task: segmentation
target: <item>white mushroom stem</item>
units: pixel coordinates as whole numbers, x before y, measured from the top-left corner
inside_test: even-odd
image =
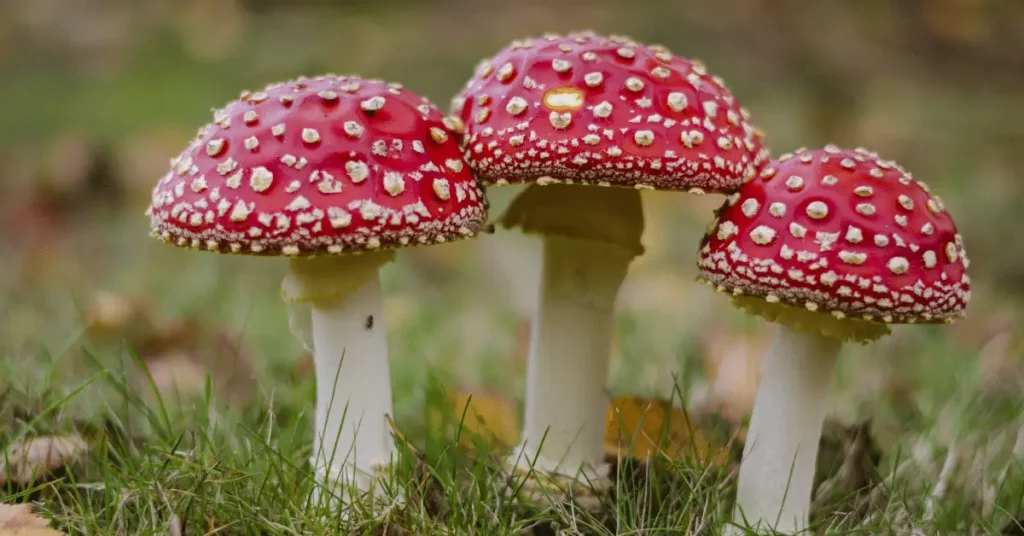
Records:
[[[285,298],[294,306],[311,305],[311,327],[317,392],[313,463],[319,480],[333,485],[354,486],[357,490],[366,491],[372,487],[374,475],[393,460],[394,446],[388,419],[393,413],[385,324],[382,314],[382,297],[378,272],[380,266],[392,259],[392,253],[375,253],[346,257],[331,257],[293,260],[282,287]],[[293,328],[303,323],[292,321]]]
[[[594,472],[603,464],[605,419],[609,401],[605,389],[609,364],[616,295],[634,255],[620,247],[600,242],[553,236],[544,238],[544,251],[540,301],[533,317],[526,394],[525,423],[518,453],[520,465],[532,464],[536,470],[574,476],[581,467]]]
[[[510,460],[522,468],[530,467],[546,473],[577,477],[581,468],[592,482],[603,475],[604,431],[608,399],[605,389],[610,356],[616,296],[632,259],[643,251],[640,243],[643,221],[639,192],[629,189],[558,185],[533,185],[522,193],[512,204],[501,220],[506,227],[521,227],[524,232],[542,234],[543,250],[539,300],[533,316],[526,393],[524,424],[521,442]]]
[[[805,529],[808,523],[815,466],[828,400],[828,395],[841,345],[841,340],[796,331],[782,324],[771,348],[760,383],[747,436],[739,474],[735,521],[740,526],[747,524],[760,530],[772,529],[784,533],[794,533]]]

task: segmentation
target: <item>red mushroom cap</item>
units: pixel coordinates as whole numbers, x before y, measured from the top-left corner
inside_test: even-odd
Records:
[[[710,75],[701,62],[676,56],[659,46],[645,46],[626,38],[584,33],[515,42],[490,59],[483,62],[465,88],[453,101],[452,110],[467,125],[466,160],[485,184],[532,182],[543,176],[569,182],[674,190],[733,191],[769,158],[760,133],[749,123],[749,115],[718,77]]]
[[[155,236],[179,245],[225,252],[276,255],[336,254],[348,250],[370,250],[445,241],[473,235],[485,224],[487,206],[484,195],[462,158],[455,136],[458,121],[443,118],[441,112],[425,99],[393,83],[331,75],[268,86],[264,91],[244,94],[214,114],[214,123],[204,126],[188,148],[171,162],[173,169],[156,185],[148,212]]]
[[[736,294],[758,296],[769,302],[802,307],[811,311],[830,312],[838,319],[849,317],[876,322],[899,323],[949,321],[962,315],[970,297],[970,281],[965,271],[969,263],[957,228],[940,199],[901,167],[862,149],[845,150],[830,145],[821,150],[801,150],[784,156],[764,167],[759,178],[747,183],[722,206],[715,224],[703,239],[698,260],[702,279]]]

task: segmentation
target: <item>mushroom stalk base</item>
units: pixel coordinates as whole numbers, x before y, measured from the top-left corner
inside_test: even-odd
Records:
[[[509,461],[521,470],[531,467],[537,471],[579,479],[581,470],[585,481],[595,482],[607,478],[604,462],[604,427],[608,402],[605,386],[607,380],[616,296],[634,253],[622,247],[606,243],[548,235],[544,237],[543,262],[540,299],[533,318],[522,441]]]
[[[734,522],[764,531],[770,529],[784,533],[794,533],[807,528],[816,461],[829,392],[841,344],[839,340],[796,331],[783,325],[779,328],[762,374],[748,433],[739,474],[736,508]]]

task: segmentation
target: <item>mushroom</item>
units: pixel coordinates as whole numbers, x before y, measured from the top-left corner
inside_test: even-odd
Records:
[[[156,184],[149,209],[153,237],[178,246],[230,254],[285,257],[290,261],[282,287],[285,300],[309,305],[317,386],[314,466],[321,481],[353,485],[360,490],[369,490],[375,474],[387,468],[394,450],[388,420],[392,407],[385,324],[382,317],[379,269],[394,258],[396,248],[442,243],[474,236],[484,225],[487,207],[483,192],[462,159],[455,136],[460,126],[457,119],[445,118],[429,101],[393,83],[329,75],[271,85],[259,92],[243,92],[239,99],[214,112],[214,122],[203,127],[187,149],[171,161],[172,170]]]
[[[962,316],[970,297],[969,265],[959,233],[940,199],[898,165],[864,149],[848,150],[831,145],[819,150],[801,150],[779,157],[728,199],[702,242],[699,257],[700,278],[722,292],[732,292],[734,304],[780,325],[764,369],[755,402],[739,476],[735,521],[789,533],[807,527],[815,464],[832,376],[843,342],[869,342],[889,333],[889,324],[950,322]]]
[[[533,320],[522,440],[509,462],[515,468],[575,479],[581,470],[592,483],[603,474],[603,439],[607,397],[605,392],[616,295],[632,259],[642,253],[643,218],[639,190],[725,191],[737,188],[745,177],[752,177],[769,156],[747,114],[718,77],[711,76],[701,62],[676,56],[659,46],[646,46],[622,37],[602,37],[589,32],[514,42],[483,63],[452,104],[453,112],[466,123],[465,158],[484,185],[530,184],[501,218],[502,226],[540,235],[543,241],[540,296]]]

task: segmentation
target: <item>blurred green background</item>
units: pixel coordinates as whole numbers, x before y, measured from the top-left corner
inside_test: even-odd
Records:
[[[902,327],[872,347],[850,349],[840,372],[836,411],[851,416],[867,414],[882,394],[934,415],[951,399],[969,404],[1000,391],[1018,401],[1022,382],[1021,297],[1024,292],[1024,235],[1019,228],[1024,189],[1016,159],[1024,146],[1024,3],[1017,0],[782,1],[778,0],[485,1],[171,0],[10,0],[0,3],[0,350],[7,379],[24,380],[41,363],[60,363],[52,380],[74,382],[90,370],[80,350],[127,343],[153,366],[167,365],[180,384],[212,370],[215,382],[244,400],[310,374],[308,358],[290,334],[278,291],[284,263],[179,250],[149,240],[144,212],[154,182],[211,112],[245,90],[304,74],[349,73],[401,82],[445,108],[478,63],[515,38],[584,29],[625,35],[706,61],[752,113],[774,154],[829,143],[867,147],[901,163],[942,196],[965,236],[975,291],[968,319],[950,327]],[[528,316],[537,282],[535,242],[501,231],[481,239],[405,252],[383,273],[400,421],[412,422],[428,376],[440,374],[451,384],[521,396]],[[687,399],[739,415],[749,409],[768,329],[732,310],[727,299],[693,283],[695,246],[720,197],[645,192],[647,255],[636,260],[622,293],[611,386],[614,391],[666,396],[671,372],[683,373]],[[516,189],[491,189],[496,216]]]

